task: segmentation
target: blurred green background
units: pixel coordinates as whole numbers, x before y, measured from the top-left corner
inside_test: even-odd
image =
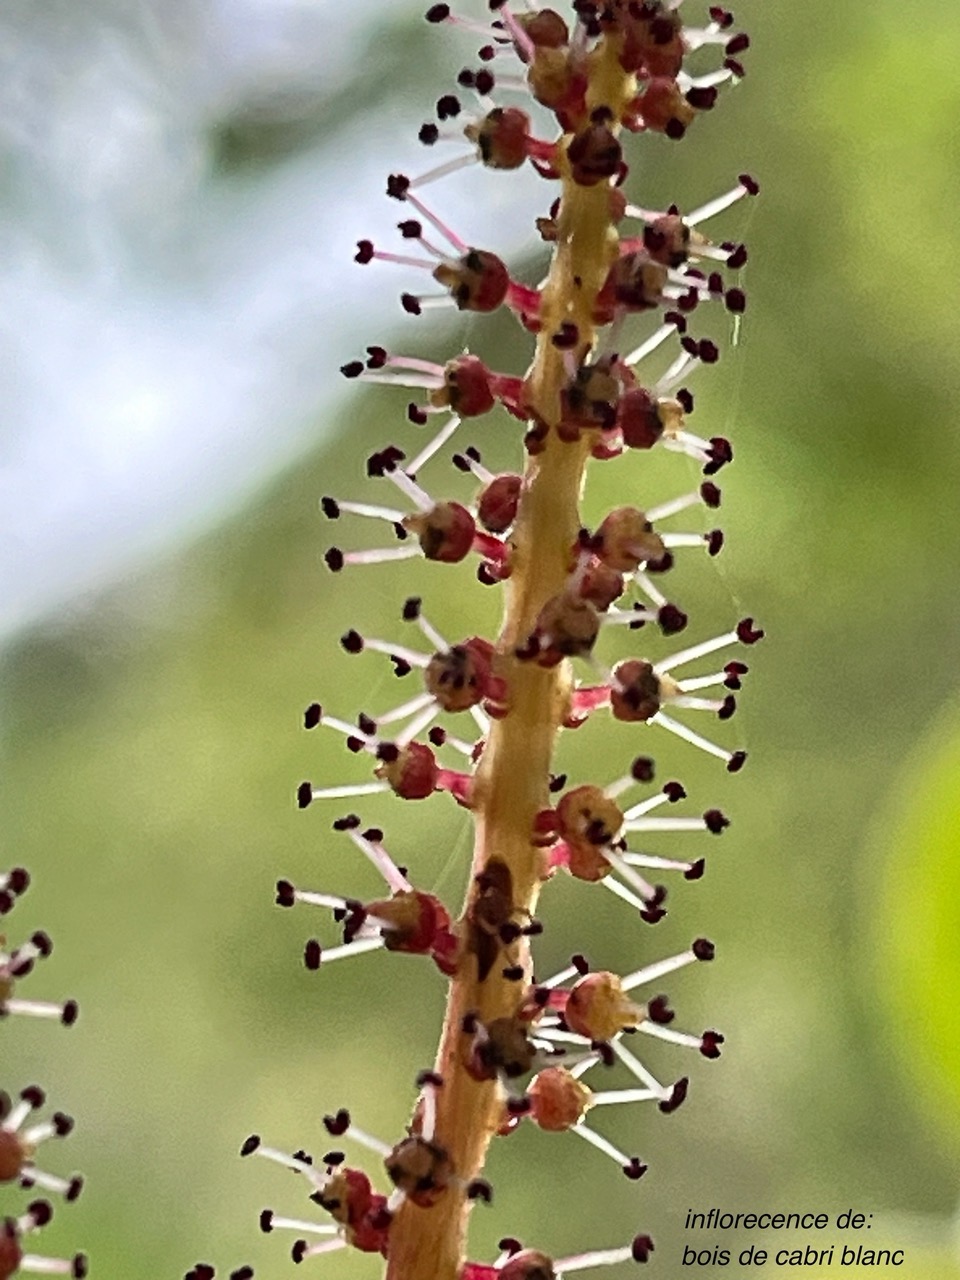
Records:
[[[652,931],[610,895],[566,880],[546,889],[540,973],[581,950],[600,966],[626,970],[707,934],[718,942],[718,961],[665,982],[685,1028],[722,1027],[727,1049],[716,1065],[657,1048],[648,1058],[662,1076],[693,1075],[689,1103],[670,1118],[641,1108],[600,1116],[597,1125],[652,1166],[638,1187],[573,1138],[520,1131],[492,1153],[495,1205],[474,1214],[473,1256],[488,1258],[498,1236],[511,1233],[556,1253],[620,1243],[641,1228],[657,1237],[650,1275],[729,1275],[729,1269],[679,1268],[687,1208],[873,1211],[870,1246],[907,1247],[909,1280],[958,1276],[954,1231],[959,1133],[960,709],[957,700],[957,445],[949,407],[960,370],[960,322],[952,294],[958,179],[958,10],[943,0],[906,15],[901,3],[770,5],[746,2],[740,14],[753,39],[747,80],[677,148],[661,139],[635,141],[631,196],[690,207],[749,169],[763,180],[762,200],[726,215],[717,235],[748,239],[750,307],[734,351],[725,320],[713,322],[727,349],[718,369],[697,383],[696,431],[732,436],[738,460],[722,477],[727,548],[718,563],[683,556],[670,584],[698,639],[751,612],[766,627],[733,730],[752,758],[739,777],[650,729],[661,777],[681,775],[698,807],[720,804],[735,820],[720,842],[696,836],[683,847],[709,856],[703,882],[672,886],[670,916]],[[444,986],[427,961],[376,954],[308,975],[299,961],[303,939],[323,929],[319,915],[272,907],[276,876],[333,892],[375,895],[377,879],[328,824],[345,805],[294,809],[298,780],[361,781],[365,773],[334,735],[301,732],[301,709],[315,697],[341,716],[385,709],[397,693],[385,659],[345,657],[336,640],[349,626],[397,638],[399,601],[422,590],[430,619],[453,640],[495,624],[497,595],[476,585],[471,568],[407,565],[329,576],[320,557],[331,536],[316,508],[320,493],[372,498],[361,460],[390,439],[416,449],[402,394],[357,394],[317,427],[326,441],[203,536],[179,543],[111,589],[68,606],[10,641],[2,655],[4,857],[32,868],[36,885],[11,920],[11,936],[47,927],[57,948],[24,993],[78,996],[83,1016],[74,1031],[9,1021],[1,1029],[3,1086],[40,1080],[79,1127],[51,1164],[83,1168],[90,1186],[44,1235],[45,1251],[88,1249],[99,1277],[176,1277],[199,1257],[280,1278],[291,1270],[285,1240],[256,1232],[260,1207],[301,1214],[300,1185],[262,1162],[238,1163],[239,1142],[254,1129],[279,1146],[322,1149],[320,1116],[344,1104],[367,1130],[395,1136],[405,1121],[416,1071],[431,1062]],[[468,820],[441,796],[417,807],[378,798],[359,807],[421,884],[459,903],[469,856]],[[231,119],[209,140],[213,160],[269,183],[271,170],[361,109],[371,62],[336,101],[283,127]],[[382,98],[416,124],[468,53],[421,30],[415,15],[386,16],[384,46],[401,50]],[[441,358],[467,342],[497,367],[521,371],[527,344],[508,321],[428,329],[389,315],[369,339]],[[634,458],[594,470],[585,504],[592,522],[613,501],[655,502],[696,482],[685,460]],[[563,741],[560,760],[574,780],[611,780],[637,749],[637,733],[601,720]],[[462,433],[493,465],[516,457],[515,430],[495,416]],[[309,1264],[317,1275],[376,1277],[377,1260],[345,1253]],[[458,488],[442,458],[422,474],[436,489]],[[351,201],[349,171],[335,198]],[[628,651],[620,636],[601,655]]]

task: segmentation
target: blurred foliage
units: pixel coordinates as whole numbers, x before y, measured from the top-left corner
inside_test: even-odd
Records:
[[[684,946],[694,931],[717,938],[719,961],[669,983],[684,1026],[720,1025],[729,1039],[719,1065],[651,1053],[655,1071],[693,1075],[690,1102],[672,1118],[632,1109],[609,1132],[652,1164],[639,1189],[574,1140],[521,1130],[493,1151],[494,1207],[475,1213],[474,1256],[486,1257],[505,1232],[563,1251],[617,1243],[639,1228],[657,1235],[656,1276],[675,1271],[686,1208],[862,1210],[898,1215],[890,1244],[908,1242],[911,1280],[957,1275],[944,1224],[956,1205],[957,1130],[939,1122],[957,1107],[956,738],[915,775],[901,765],[958,686],[955,500],[958,443],[946,426],[960,348],[956,308],[937,305],[955,235],[957,85],[945,60],[960,38],[960,15],[943,2],[910,14],[888,0],[856,12],[819,2],[743,10],[754,41],[749,80],[677,150],[662,139],[643,140],[631,191],[688,206],[727,186],[731,171],[756,170],[765,182],[761,203],[731,215],[731,234],[749,239],[751,305],[738,346],[697,389],[696,429],[733,435],[739,460],[723,477],[728,550],[717,565],[683,560],[673,592],[691,610],[694,639],[754,612],[767,629],[735,727],[752,758],[736,779],[681,744],[652,742],[663,777],[679,772],[694,797],[730,810],[736,823],[709,854],[706,880],[674,888],[671,915],[652,933],[611,896],[563,880],[544,896],[543,972],[578,950],[616,970]],[[302,941],[323,927],[306,909],[281,914],[270,906],[277,875],[334,892],[376,892],[376,877],[328,827],[336,808],[297,813],[291,795],[300,778],[361,781],[365,774],[336,737],[297,731],[302,706],[317,697],[338,714],[383,710],[397,694],[388,663],[343,655],[335,639],[350,626],[395,637],[399,601],[422,590],[433,623],[453,639],[496,624],[496,594],[479,589],[469,568],[389,567],[329,577],[320,558],[330,532],[317,515],[318,494],[369,495],[361,460],[391,433],[416,448],[396,395],[352,396],[335,445],[301,464],[218,530],[108,594],[87,600],[12,644],[2,663],[6,858],[34,869],[36,886],[11,919],[11,934],[45,926],[58,945],[29,990],[79,995],[84,1013],[75,1030],[3,1025],[5,1074],[41,1081],[81,1122],[62,1158],[89,1173],[89,1191],[49,1232],[49,1250],[89,1247],[100,1276],[177,1277],[197,1257],[286,1275],[282,1241],[254,1233],[260,1207],[300,1213],[299,1188],[274,1168],[234,1158],[250,1130],[282,1146],[322,1147],[321,1114],[345,1104],[370,1131],[397,1134],[409,1108],[414,1073],[431,1061],[444,986],[425,961],[377,954],[308,975],[299,963]],[[420,883],[458,901],[470,852],[467,820],[440,796],[417,808],[377,799],[361,809]],[[633,457],[590,478],[587,519],[614,500],[656,501],[682,486],[683,464]],[[599,722],[564,740],[560,761],[575,780],[614,778],[637,749],[633,731]],[[513,326],[482,323],[434,339],[439,356],[467,340],[497,366],[521,370],[528,347]],[[514,433],[494,417],[469,432],[493,467],[517,456]],[[316,1269],[345,1278],[377,1275],[375,1261],[343,1254]],[[442,459],[422,479],[455,490]],[[397,341],[428,356],[412,322]],[[330,373],[342,357],[331,334]]]
[[[436,34],[426,24],[411,25],[409,17],[385,15],[373,36],[357,49],[357,66],[376,66],[377,74],[365,80],[360,94],[356,78],[332,86],[321,78],[310,90],[299,82],[289,87],[271,83],[259,97],[244,102],[236,111],[216,123],[211,132],[211,163],[219,174],[258,173],[282,163],[291,156],[329,138],[364,114],[393,111],[401,94],[409,95],[410,68],[428,60],[436,50],[430,38]]]
[[[886,1010],[890,1042],[908,1078],[914,1080],[916,1102],[933,1129],[960,1131],[960,1011],[956,998],[960,980],[957,940],[960,934],[960,725],[952,707],[913,761],[905,779],[904,792],[877,825],[875,849],[882,868],[875,887],[876,903],[867,953],[871,960],[881,1008]],[[906,1025],[913,1029],[909,1040],[903,1035]]]

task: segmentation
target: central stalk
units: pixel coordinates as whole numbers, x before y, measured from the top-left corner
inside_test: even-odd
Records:
[[[530,457],[511,542],[511,568],[503,626],[498,643],[499,669],[509,682],[509,714],[493,723],[474,782],[475,849],[462,927],[469,918],[479,890],[478,879],[492,857],[507,865],[512,882],[512,917],[521,920],[535,911],[541,880],[542,853],[531,840],[535,816],[549,804],[549,782],[556,735],[565,714],[571,678],[568,661],[549,669],[517,658],[514,650],[530,636],[543,604],[564,590],[571,569],[571,554],[580,530],[579,502],[592,440],[563,441],[556,432],[571,353],[578,364],[587,358],[594,345],[593,304],[616,258],[618,239],[611,215],[611,188],[606,181],[587,187],[573,182],[566,159],[569,135],[561,146],[562,196],[556,223],[556,247],[542,298],[536,354],[526,382],[533,421],[550,429]],[[435,1140],[447,1150],[461,1183],[427,1210],[405,1202],[392,1225],[386,1280],[455,1280],[462,1265],[467,1214],[466,1185],[482,1171],[488,1146],[503,1120],[503,1093],[498,1081],[477,1081],[464,1066],[472,1037],[464,1031],[464,1020],[474,1015],[483,1025],[515,1014],[531,972],[527,941],[517,943],[524,980],[506,974],[502,958],[481,978],[476,956],[467,954],[451,984],[436,1069],[444,1081],[438,1092]],[[615,44],[603,40],[590,56],[590,109],[609,107],[614,121],[633,91],[634,79],[620,68]],[[576,330],[576,345],[563,351],[552,338],[571,324]]]

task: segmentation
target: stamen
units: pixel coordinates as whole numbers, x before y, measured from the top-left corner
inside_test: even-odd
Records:
[[[645,815],[657,808],[671,801],[671,794],[665,790],[649,797],[633,806],[624,813],[624,825],[632,824]],[[643,829],[653,829],[646,822]]]
[[[406,746],[425,728],[436,718],[441,709],[431,697],[430,704],[423,711],[410,722],[394,740],[396,747],[401,748]]]
[[[623,991],[629,991],[639,986],[647,984],[700,960],[709,960],[713,958],[713,946],[704,939],[699,939],[690,950],[689,950],[646,966],[623,978],[621,984]]]
[[[654,670],[659,675],[666,673],[695,660],[733,644],[738,641],[737,631],[732,631],[692,646],[654,664]]]
[[[342,1238],[336,1238],[306,1247],[298,1247],[306,1242],[298,1241],[294,1247],[293,1254],[294,1261],[299,1263],[304,1259],[334,1252],[347,1247],[347,1241]]]
[[[645,1034],[660,1040],[688,1048],[701,1049],[702,1037],[681,1032],[650,1022],[644,1022],[637,1029]]]
[[[660,326],[642,343],[625,357],[623,363],[629,366],[633,366],[644,359],[677,332],[676,326],[672,323],[665,323]]]
[[[347,828],[347,834],[360,851],[367,856],[386,881],[391,893],[413,892],[413,886],[381,844],[379,838],[374,838],[374,833],[368,832],[361,833],[352,828]]]
[[[679,513],[691,507],[701,505],[703,501],[703,496],[700,489],[680,496],[672,500],[650,508],[646,513],[649,523],[655,523]]]
[[[719,713],[728,709],[731,705],[731,699],[709,699],[680,694],[670,698],[671,705],[683,708],[697,710],[704,710]]]
[[[292,1229],[325,1236],[337,1235],[339,1231],[338,1227],[332,1224],[318,1224],[305,1220],[280,1216],[269,1210],[264,1210],[261,1216],[261,1230],[267,1233],[277,1229]]]
[[[394,561],[401,561],[417,557],[421,552],[419,546],[414,543],[408,543],[399,547],[340,553],[340,560],[341,564],[359,565],[384,563]]]
[[[432,510],[435,504],[428,494],[404,471],[397,467],[385,470],[384,475],[401,490],[422,513],[426,513]]]
[[[309,783],[305,784],[298,790],[298,800],[301,808],[315,800],[347,798],[383,793],[390,790],[388,782],[374,782],[324,788],[313,788]],[[307,791],[302,790],[304,785]]]
[[[78,1198],[84,1185],[84,1179],[79,1175],[74,1175],[68,1178],[55,1175],[40,1170],[30,1164],[24,1170],[20,1179],[20,1187],[25,1188],[38,1187],[46,1191],[61,1195],[68,1202],[73,1202]]]
[[[671,870],[684,872],[688,878],[698,878],[698,874],[690,874],[702,871],[703,863],[702,859],[692,862],[665,858],[658,856],[629,852],[625,852],[620,855],[624,861],[635,867],[643,867],[653,870]],[[699,829],[693,827],[685,829]]]
[[[638,897],[618,881],[611,877],[607,876],[598,881],[606,889],[622,899],[641,914],[648,912],[649,902],[644,898]],[[652,897],[655,893],[653,886],[647,886],[649,892],[646,897]],[[603,855],[609,859],[609,851],[605,851]]]
[[[374,260],[387,262],[397,265],[409,266],[419,269],[425,269],[431,272],[435,269],[435,263],[429,260],[375,249],[371,247],[367,253],[361,248],[357,256],[358,261],[363,254],[364,262]],[[359,242],[360,246],[366,242]]]
[[[434,437],[410,463],[408,469],[411,474],[417,474],[426,462],[432,458],[454,434],[462,422],[459,416],[453,415]]]
[[[319,943],[307,944],[305,955],[307,967],[314,970],[320,967],[321,963],[327,964],[343,958],[353,956],[384,947],[386,943],[382,937],[364,937],[330,948],[321,948]]]
[[[603,1266],[612,1265],[631,1260],[633,1254],[630,1246],[625,1247],[597,1250],[585,1254],[573,1255],[563,1259],[555,1260],[554,1265],[555,1276],[559,1277],[572,1272]]]
[[[411,179],[408,191],[422,187],[467,167],[477,164],[481,158],[475,151],[453,158]]]
[[[429,222],[449,242],[460,256],[468,254],[470,247],[444,223],[416,196],[410,192],[408,183],[401,198],[413,206],[423,218]]]
[[[590,1128],[582,1121],[572,1127],[569,1132],[578,1135],[606,1155],[613,1159],[631,1179],[636,1180],[646,1171],[646,1167],[635,1157],[628,1156],[607,1139]]]
[[[604,847],[603,856],[620,875],[640,896],[642,907],[646,908],[649,899],[656,896],[656,890],[634,871],[630,865],[616,852],[609,846]],[[604,882],[613,884],[608,880]]]
[[[753,181],[749,187],[742,180],[729,191],[703,204],[692,211],[684,220],[692,228],[724,211],[748,195],[757,195],[760,189]]]
[[[291,1155],[281,1150],[263,1145],[258,1135],[254,1134],[248,1137],[241,1146],[240,1152],[241,1158],[253,1154],[305,1176],[317,1189],[321,1189],[326,1185],[327,1179],[305,1160]]]
[[[428,707],[434,708],[434,697],[429,693],[422,693],[397,706],[387,713],[379,714],[377,718],[378,726],[394,723]],[[431,720],[436,713],[432,710]]]
[[[536,984],[539,988],[552,989],[559,987],[569,979],[582,976],[585,971],[583,967],[582,957],[576,957],[580,963],[572,964],[546,980]]]
[[[730,765],[738,754],[723,748],[670,717],[658,712],[649,722],[658,724],[676,736],[701,749]]]
[[[524,63],[532,62],[536,53],[536,46],[533,41],[518,23],[507,4],[501,4],[498,11],[505,27],[513,39],[518,55]]]
[[[78,1007],[76,1001],[70,1000],[61,1003],[45,1002],[15,998],[9,998],[0,1002],[0,1018],[9,1015],[31,1016],[43,1019],[55,1019],[67,1026],[73,1025],[78,1015]]]
[[[345,1136],[347,1136],[360,1145],[382,1157],[388,1157],[394,1149],[390,1144],[383,1142],[355,1125],[351,1120],[349,1125],[345,1132]]]
[[[671,1087],[662,1085],[653,1075],[624,1045],[621,1037],[616,1037],[610,1042],[614,1053],[620,1061],[645,1087],[647,1091],[662,1099],[668,1098],[671,1093]],[[646,1025],[647,1019],[641,1026]]]
[[[741,688],[739,676],[745,672],[734,672],[727,669],[705,676],[685,679],[677,682],[677,686],[685,693],[721,685],[729,689],[737,689]]]

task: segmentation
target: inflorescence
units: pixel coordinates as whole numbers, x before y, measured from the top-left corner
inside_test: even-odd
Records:
[[[387,1259],[387,1280],[554,1280],[571,1272],[648,1259],[655,1245],[645,1232],[621,1245],[554,1259],[509,1237],[493,1263],[466,1261],[462,1235],[466,1208],[494,1194],[481,1175],[485,1148],[526,1121],[547,1133],[572,1133],[634,1181],[646,1173],[645,1161],[592,1126],[597,1109],[645,1103],[668,1115],[687,1099],[689,1076],[661,1079],[644,1062],[638,1046],[652,1038],[712,1061],[725,1040],[718,1030],[679,1031],[662,981],[682,968],[714,959],[714,943],[696,936],[686,949],[618,975],[575,954],[560,973],[538,978],[530,949],[544,926],[534,911],[540,890],[561,874],[605,889],[647,927],[665,916],[668,886],[703,876],[708,840],[730,825],[721,809],[692,804],[681,781],[657,777],[657,744],[679,737],[738,774],[747,758],[726,729],[748,669],[745,652],[764,636],[751,616],[713,634],[690,621],[688,600],[672,586],[688,556],[721,553],[719,472],[734,458],[728,438],[691,431],[692,379],[721,356],[700,320],[726,315],[735,327],[747,304],[741,273],[748,251],[737,239],[709,239],[705,226],[759,191],[748,173],[695,209],[649,208],[631,197],[623,132],[679,139],[741,78],[748,39],[719,5],[699,24],[684,21],[682,0],[576,0],[569,20],[553,9],[491,1],[489,21],[475,21],[434,3],[426,20],[480,39],[476,66],[463,68],[418,135],[437,162],[421,172],[390,174],[386,195],[397,202],[403,253],[360,239],[355,259],[424,273],[425,286],[400,295],[409,316],[446,308],[483,314],[506,308],[537,345],[527,373],[502,372],[467,350],[440,364],[373,344],[340,368],[346,379],[402,389],[406,400],[403,433],[365,460],[369,496],[322,496],[321,513],[338,531],[324,558],[332,573],[419,558],[448,565],[470,561],[481,584],[502,587],[507,603],[501,635],[442,635],[417,597],[404,593],[396,638],[371,636],[358,623],[339,642],[358,664],[388,662],[406,691],[382,710],[308,705],[303,726],[338,734],[363,771],[298,787],[297,804],[323,816],[373,869],[383,886],[363,896],[279,879],[274,895],[283,909],[320,908],[322,922],[306,939],[303,956],[310,971],[376,949],[428,958],[451,987],[447,1019],[436,1064],[420,1073],[412,1121],[397,1142],[358,1129],[347,1109],[332,1111],[313,1135],[331,1149],[285,1151],[251,1135],[241,1148],[297,1174],[307,1199],[327,1215],[320,1221],[263,1210],[261,1230],[293,1232],[295,1263],[349,1247]],[[529,163],[552,188],[535,228],[553,263],[540,284],[527,284],[491,249],[475,246],[447,224],[423,190],[471,164],[509,172]],[[477,845],[461,917],[392,856],[384,830],[330,803],[389,793],[414,802],[445,792],[477,821]],[[702,474],[656,504],[617,506],[589,525],[579,515],[579,496],[587,464],[633,466],[652,450],[692,459]],[[658,730],[613,780],[571,782],[551,770],[555,735],[600,715]],[[491,471],[466,433],[490,414],[522,444],[514,471]],[[612,663],[598,653],[611,631],[638,646]],[[445,458],[459,476],[451,490],[422,478]],[[381,1162],[379,1180],[352,1162],[359,1147]],[[372,546],[351,544],[364,522],[380,531]],[[198,1263],[187,1280],[212,1280],[213,1267]]]
[[[72,1117],[59,1110],[41,1119],[38,1114],[47,1106],[45,1092],[35,1084],[21,1089],[15,1098],[0,1090],[0,1185],[13,1184],[25,1190],[39,1189],[72,1203],[83,1189],[83,1177],[76,1173],[65,1177],[37,1164],[38,1150],[50,1141],[67,1137],[75,1126]],[[47,1200],[35,1199],[22,1206],[17,1213],[0,1218],[0,1280],[27,1274],[61,1275],[79,1278],[87,1275],[87,1259],[81,1252],[68,1259],[56,1259],[29,1252],[29,1240],[51,1220],[54,1210]],[[0,1020],[17,1015],[56,1020],[69,1027],[78,1019],[77,1001],[53,1002],[27,999],[18,994],[19,983],[29,975],[37,962],[51,955],[52,943],[46,932],[36,931],[25,942],[10,948],[0,933]],[[10,914],[30,885],[30,874],[22,867],[0,872],[0,916]]]

